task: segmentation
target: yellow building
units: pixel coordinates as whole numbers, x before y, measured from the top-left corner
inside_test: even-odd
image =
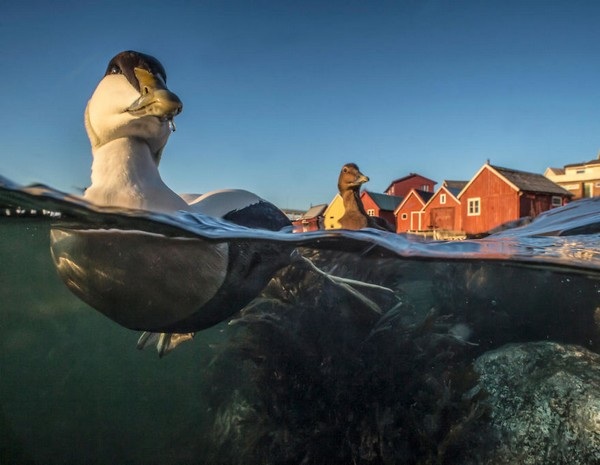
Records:
[[[340,218],[344,215],[345,209],[343,204],[343,200],[339,194],[336,194],[324,213],[324,225],[325,229],[340,229],[341,225],[339,222]]]
[[[577,163],[566,165],[562,168],[554,168],[550,167],[546,169],[544,176],[574,194],[573,200],[586,197],[600,196],[600,153],[597,159],[591,160],[587,162]]]

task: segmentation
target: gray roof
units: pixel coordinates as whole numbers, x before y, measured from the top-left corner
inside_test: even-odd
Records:
[[[393,212],[396,208],[402,201],[403,197],[396,196],[368,191],[366,192],[373,200],[381,210],[391,211]]]
[[[433,197],[434,193],[432,192],[416,189],[414,189],[414,191],[421,199],[424,203],[426,203]]]
[[[447,190],[456,198],[458,198],[458,194],[461,192],[462,188],[455,187],[449,188],[451,187],[446,187]]]
[[[309,219],[317,217],[323,215],[323,214],[326,209],[328,205],[326,204],[321,204],[313,206],[308,210],[298,219]]]
[[[535,192],[553,194],[567,196],[572,196],[571,193],[541,174],[525,172],[501,167],[490,165],[490,166],[517,187],[520,191]]]
[[[459,193],[468,183],[468,181],[446,180],[445,180],[442,185],[448,189],[448,190],[454,194],[454,190],[458,190]]]

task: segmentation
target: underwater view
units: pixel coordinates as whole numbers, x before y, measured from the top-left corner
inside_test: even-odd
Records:
[[[172,215],[99,207],[41,185],[25,187],[0,179],[0,297],[2,317],[0,328],[0,458],[2,464],[254,464],[600,464],[600,198],[581,200],[543,214],[529,224],[476,240],[430,243],[387,232],[334,230],[295,234],[246,228],[199,214]],[[252,270],[232,267],[219,292],[226,293],[209,316],[180,314],[187,305],[186,290],[195,286],[177,264],[189,260],[211,271],[207,252],[226,246],[240,255],[257,250]],[[158,333],[191,333],[168,354],[138,341],[143,333],[155,341]],[[90,272],[106,286],[104,293],[74,282]],[[156,295],[164,295],[173,315],[150,313]],[[135,295],[124,304],[109,286],[121,283]],[[66,243],[84,238],[85,248],[66,250]],[[136,276],[116,278],[122,266],[133,268]],[[247,292],[247,303],[235,299]],[[150,278],[154,266],[160,279]]]

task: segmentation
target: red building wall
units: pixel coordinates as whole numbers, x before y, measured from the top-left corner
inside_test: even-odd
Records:
[[[467,234],[476,234],[485,232],[503,223],[515,220],[525,215],[521,215],[519,195],[511,186],[488,169],[483,169],[460,196],[463,229]],[[468,215],[469,199],[480,198],[480,210],[479,215]]]
[[[374,216],[380,217],[384,219],[390,223],[390,225],[395,225],[395,217],[393,211],[385,210],[381,210],[371,197],[365,191],[361,195],[361,199],[363,203],[364,208],[367,213],[371,208],[375,212]]]
[[[417,215],[416,212],[420,213],[423,207],[423,204],[419,198],[412,192],[405,200],[402,206],[396,213],[396,230],[399,234],[409,230],[420,229],[424,229],[427,226],[422,223],[426,222],[422,219],[420,228],[416,222]],[[406,219],[402,219],[403,214],[406,214]],[[411,225],[411,218],[413,223]]]
[[[431,199],[424,209],[423,221],[425,222],[428,229],[432,229],[452,231],[461,231],[462,227],[462,214],[460,202],[445,189],[440,189]],[[446,199],[445,205],[441,203],[441,195],[445,193]]]
[[[546,211],[552,208],[552,195],[535,193],[523,192],[520,198],[520,207],[521,217],[526,216],[534,217],[545,211]]]
[[[415,175],[402,180],[398,182],[393,182],[389,188],[385,192],[385,194],[404,197],[413,189],[424,190],[428,192],[433,192],[436,182],[419,175]]]

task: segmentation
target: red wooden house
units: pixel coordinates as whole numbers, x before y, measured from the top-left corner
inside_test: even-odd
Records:
[[[429,200],[423,208],[423,220],[427,230],[457,232],[462,230],[462,221],[461,204],[458,199],[458,195],[467,182],[450,181],[444,183],[434,194]]]
[[[416,189],[412,189],[404,198],[404,199],[398,206],[394,212],[396,220],[396,232],[400,233],[404,233],[408,231],[420,231],[427,228],[426,221],[423,220],[423,212],[422,210],[425,205],[433,195],[433,193]]]
[[[402,178],[397,179],[391,182],[391,184],[385,189],[384,193],[390,195],[402,197],[406,197],[411,190],[415,189],[426,192],[434,192],[434,187],[437,183],[434,181],[418,174],[414,173],[410,173],[410,174]]]
[[[468,234],[480,234],[504,223],[528,216],[534,217],[551,208],[565,204],[570,198],[572,194],[540,174],[531,173],[494,166],[486,163],[473,177],[460,193],[457,198],[461,201],[462,229]]]
[[[366,191],[362,191],[360,196],[365,210],[368,215],[380,217],[384,219],[390,223],[390,225],[395,225],[395,217],[394,212],[403,199],[402,197]]]

